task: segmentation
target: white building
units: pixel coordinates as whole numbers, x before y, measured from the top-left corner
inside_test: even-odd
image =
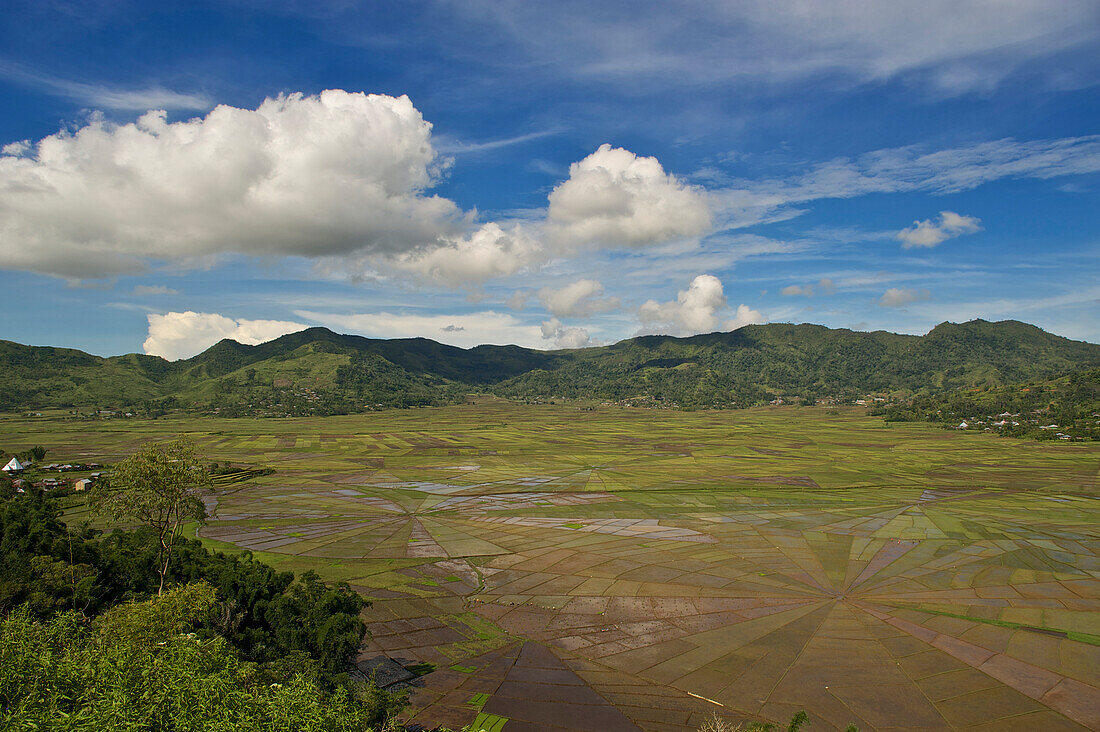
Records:
[[[16,457],[13,457],[1,470],[5,472],[15,472],[24,470],[27,467],[19,461]]]

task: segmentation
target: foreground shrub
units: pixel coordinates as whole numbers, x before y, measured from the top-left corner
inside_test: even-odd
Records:
[[[274,674],[270,668],[242,660],[236,650],[221,637],[202,638],[190,631],[200,626],[218,600],[214,589],[203,582],[172,590],[147,602],[121,605],[90,624],[78,613],[66,613],[46,622],[34,619],[27,608],[20,608],[0,622],[0,729],[99,730],[114,729],[159,731],[302,730],[313,732],[369,730],[390,710],[377,708],[380,696],[366,702],[345,686],[327,690],[305,673]]]

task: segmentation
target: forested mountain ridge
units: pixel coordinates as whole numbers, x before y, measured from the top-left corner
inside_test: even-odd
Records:
[[[384,340],[337,334],[324,328],[311,328],[251,347],[226,339],[192,358],[175,362],[138,354],[102,358],[71,349],[27,346],[0,340],[0,410],[99,406],[145,413],[174,408],[231,414],[325,414],[374,408],[448,403],[475,391],[522,399],[579,398],[607,400],[646,400],[680,407],[745,406],[777,398],[849,398],[868,393],[919,394],[1054,378],[1100,364],[1100,345],[1067,339],[1018,321],[976,321],[940,324],[924,336],[832,329],[816,325],[768,324],[688,337],[642,336],[601,347],[553,352],[489,344],[466,350],[422,338]]]

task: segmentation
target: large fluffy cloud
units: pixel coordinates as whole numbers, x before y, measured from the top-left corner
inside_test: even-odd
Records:
[[[543,288],[538,292],[539,301],[553,316],[564,317],[586,317],[598,313],[618,309],[620,301],[618,297],[603,297],[603,286],[599,281],[588,279],[580,279],[559,289]]]
[[[164,111],[149,111],[130,124],[113,124],[98,116],[73,132],[63,131],[32,144],[28,141],[8,144],[0,155],[0,266],[76,278],[95,278],[140,271],[152,261],[194,264],[228,253],[265,257],[300,256],[343,276],[378,275],[423,280],[452,287],[468,286],[540,266],[551,257],[587,244],[639,247],[701,235],[710,229],[710,210],[701,191],[666,173],[658,161],[606,145],[570,168],[570,176],[551,193],[546,217],[519,223],[475,223],[475,213],[429,192],[448,163],[432,145],[432,128],[408,98],[330,90],[312,96],[298,93],[265,100],[254,110],[221,105],[203,117],[170,123]]]
[[[899,232],[896,237],[902,244],[903,248],[924,247],[934,247],[946,240],[981,230],[980,219],[945,210],[940,212],[939,219],[935,221],[928,219],[920,221],[915,221],[913,225]]]
[[[703,235],[711,227],[711,213],[703,192],[666,173],[656,158],[638,156],[627,150],[603,143],[598,150],[582,160],[571,165],[569,178],[550,193],[547,220],[548,231],[559,245],[567,247],[578,244],[595,243],[611,245],[643,246]]]
[[[687,289],[679,292],[676,300],[660,303],[651,299],[642,304],[638,312],[643,332],[689,335],[717,330],[721,321],[721,313],[727,308],[727,301],[721,281],[716,276],[703,274],[694,278]],[[763,314],[742,303],[737,309],[735,317],[725,323],[726,330],[733,330],[745,325],[764,322]]]
[[[143,345],[146,354],[155,355],[171,360],[191,357],[226,338],[250,345],[262,343],[286,334],[299,331],[308,326],[299,323],[282,321],[235,319],[214,313],[203,313],[187,311],[148,315],[148,336]]]
[[[131,124],[115,125],[97,117],[73,133],[62,131],[33,144],[21,143],[6,146],[0,160],[0,265],[72,277],[95,277],[141,269],[145,259],[179,260],[229,252],[253,255],[297,255],[314,257],[362,252],[398,254],[462,233],[464,215],[452,201],[428,194],[442,163],[431,144],[431,128],[408,98],[329,90],[313,96],[293,94],[265,100],[255,111],[220,105],[205,117],[169,123],[164,112],[150,111]]]

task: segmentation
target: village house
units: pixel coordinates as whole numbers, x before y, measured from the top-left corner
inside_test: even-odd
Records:
[[[26,469],[27,465],[19,461],[17,457],[12,457],[11,459],[1,470],[9,473],[18,472]]]

